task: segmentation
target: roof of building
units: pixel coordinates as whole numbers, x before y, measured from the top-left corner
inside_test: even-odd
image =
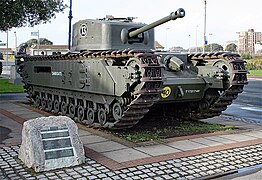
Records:
[[[68,49],[68,45],[39,45],[39,49]],[[31,48],[34,49],[38,49],[37,45],[35,45]]]
[[[0,48],[0,51],[12,51],[12,48]]]
[[[155,48],[158,49],[164,49],[164,47],[157,41],[155,41]]]

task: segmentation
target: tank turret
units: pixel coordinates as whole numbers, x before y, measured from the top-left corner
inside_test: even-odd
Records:
[[[184,17],[185,13],[184,9],[180,8],[175,12],[173,12],[169,15],[163,18],[148,25],[132,22],[133,18],[115,18],[111,16],[107,16],[106,18],[95,20],[88,19],[86,20],[82,20],[74,24],[73,29],[73,51],[88,51],[111,50],[128,49],[128,48],[132,49],[147,50],[154,49],[154,30],[153,28],[169,21]]]

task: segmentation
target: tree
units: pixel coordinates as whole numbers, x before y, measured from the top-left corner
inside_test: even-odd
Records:
[[[249,52],[245,53],[247,52],[243,52],[242,54],[241,52],[241,57],[244,59],[252,59],[252,56]]]
[[[170,50],[170,51],[177,52],[186,52],[186,50],[179,46],[173,46],[175,47],[171,47]]]
[[[45,38],[40,38],[39,41],[40,39],[40,44],[43,45],[53,45],[53,42]]]
[[[1,19],[0,24],[0,31],[5,31],[9,30],[13,27],[22,27],[27,25],[32,27],[33,26],[38,24],[43,23],[49,22],[51,18],[55,18],[55,13],[63,12],[67,5],[64,4],[63,0],[1,0],[0,3],[0,15]]]
[[[192,48],[188,48],[187,51],[191,53],[202,52],[203,51],[202,47],[190,47]]]
[[[29,48],[30,47],[31,47],[35,44],[37,44],[37,39],[31,39],[27,41],[26,42],[21,44],[20,46],[23,44],[27,44]]]
[[[205,52],[212,52],[223,51],[223,47],[221,45],[214,43],[210,44],[209,44],[205,46]]]
[[[40,38],[39,41],[40,41],[40,45],[52,45],[53,43],[53,42],[45,38]],[[29,47],[33,47],[32,46],[37,44],[38,43],[37,39],[31,39],[26,42],[25,42]],[[23,42],[20,46],[23,44],[24,44]]]
[[[225,49],[225,51],[236,52],[237,50],[237,45],[233,43],[231,43],[227,45]]]

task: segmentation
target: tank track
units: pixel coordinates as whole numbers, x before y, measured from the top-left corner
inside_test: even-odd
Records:
[[[163,81],[163,77],[161,77],[161,67],[158,63],[157,56],[152,54],[153,55],[147,54],[138,54],[137,56],[141,61],[141,67],[145,69],[145,73],[142,76],[141,82],[145,82],[142,88],[135,94],[136,98],[127,106],[128,108],[123,112],[123,116],[115,123],[114,124],[114,128],[121,129],[125,128],[129,128],[138,123],[140,119],[141,119],[145,116],[144,115],[148,113],[149,109],[153,104],[159,100],[159,94],[162,90]]]
[[[229,71],[230,76],[229,79],[229,85],[227,89],[222,92],[221,92],[220,96],[209,108],[206,112],[200,112],[191,114],[191,119],[197,119],[195,120],[209,118],[222,114],[222,111],[226,110],[228,105],[232,104],[233,100],[237,98],[238,94],[243,92],[244,85],[248,84],[247,79],[247,72],[248,72],[245,66],[245,61],[243,61],[240,57],[240,55],[227,52],[218,52],[216,53],[202,53],[190,54],[189,57],[192,60],[198,61],[200,63],[209,61],[213,61],[218,59],[222,59],[228,62],[228,64],[230,67],[231,71]]]
[[[162,76],[161,69],[164,67],[159,64],[157,56],[152,52],[139,51],[131,50],[125,50],[121,51],[105,51],[89,53],[81,53],[61,55],[43,56],[25,56],[23,57],[25,61],[46,60],[59,60],[63,59],[68,60],[87,60],[97,58],[109,58],[115,61],[127,61],[131,58],[137,58],[139,63],[140,68],[143,73],[140,76],[137,83],[143,83],[142,87],[137,91],[132,94],[132,98],[128,96],[129,100],[124,103],[124,107],[119,107],[121,108],[117,110],[123,111],[119,117],[113,122],[106,121],[103,111],[100,113],[102,120],[97,123],[88,124],[92,127],[95,127],[111,129],[124,129],[132,127],[140,121],[149,110],[152,105],[159,100],[159,95],[162,90],[163,83],[164,79]],[[45,89],[52,93],[52,89],[38,86],[35,86],[27,83],[25,79],[25,88],[29,95],[29,98],[33,99],[36,103],[37,99],[34,97],[32,97],[32,93],[30,94],[29,86],[33,86],[33,90],[35,88]],[[19,69],[20,73],[23,77],[22,69]],[[87,124],[86,122],[82,120],[80,123]],[[76,120],[77,118],[70,117]]]

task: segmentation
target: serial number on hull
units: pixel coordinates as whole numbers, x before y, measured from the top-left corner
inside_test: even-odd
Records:
[[[185,90],[186,93],[200,93],[200,90],[198,89],[196,90]]]
[[[62,72],[52,72],[52,76],[62,76]]]

